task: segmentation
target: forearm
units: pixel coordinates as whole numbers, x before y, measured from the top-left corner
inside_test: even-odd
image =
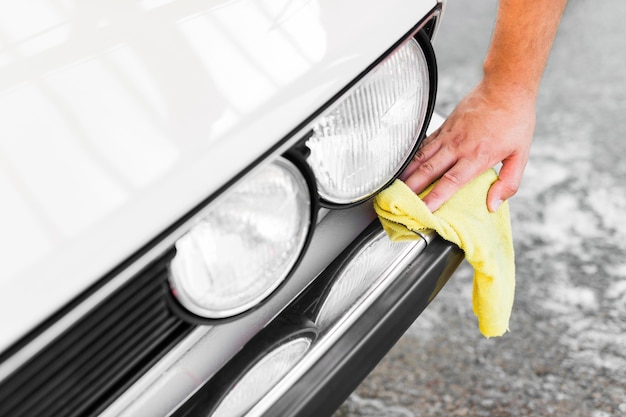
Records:
[[[529,156],[535,123],[536,100],[540,82],[564,7],[568,0],[499,0],[496,24],[489,49],[484,62],[484,76],[480,83],[460,102],[441,127],[424,140],[423,144],[401,177],[413,191],[420,192],[435,180],[440,179],[423,200],[432,211],[436,210],[460,188],[488,168],[502,162],[498,180],[492,184],[487,197],[487,206],[490,211],[496,211],[502,202],[515,194],[521,182],[525,166]]]
[[[516,89],[525,91],[533,96],[537,95],[541,79],[559,23],[560,18],[568,0],[500,0],[493,36],[484,64],[484,82],[500,89]]]

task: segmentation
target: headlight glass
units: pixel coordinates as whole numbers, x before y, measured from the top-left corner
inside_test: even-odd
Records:
[[[388,275],[399,268],[405,267],[410,258],[406,255],[416,248],[422,248],[426,246],[424,241],[420,239],[412,241],[392,242],[384,231],[380,231],[374,238],[368,241],[338,273],[333,282],[320,302],[318,311],[314,320],[320,329],[325,330],[335,323],[337,319],[354,306],[374,287]]]
[[[339,204],[353,203],[369,197],[386,185],[403,166],[417,144],[420,132],[426,117],[430,92],[428,64],[423,50],[415,39],[411,39],[377,66],[330,111],[319,118],[312,128],[312,136],[306,141],[311,153],[307,159],[317,178],[319,195],[328,202]]]
[[[242,378],[221,402],[211,417],[232,416],[238,416],[243,415],[278,383],[307,352],[312,342],[309,337],[300,337],[280,345],[260,359]]]
[[[225,318],[241,313],[256,305],[274,291],[286,277],[297,260],[306,240],[310,225],[310,193],[306,182],[296,167],[289,161],[279,158],[231,188],[210,205],[200,221],[192,227],[190,231],[176,242],[176,254],[170,265],[170,282],[175,296],[186,309],[199,316],[209,318]]]

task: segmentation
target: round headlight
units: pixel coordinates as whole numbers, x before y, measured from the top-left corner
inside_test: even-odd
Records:
[[[314,322],[322,330],[328,329],[339,318],[345,313],[359,303],[362,298],[388,276],[399,269],[404,268],[411,259],[408,255],[417,248],[422,248],[426,246],[424,241],[420,239],[411,241],[394,242],[389,239],[385,231],[381,230],[364,242],[357,252],[353,254],[348,262],[341,267],[330,286],[320,300]]]
[[[328,202],[336,204],[349,204],[368,198],[385,186],[401,169],[417,145],[428,112],[430,91],[429,71],[427,59],[419,43],[412,38],[379,64],[342,98],[332,110],[322,115],[314,124],[311,136],[306,143],[311,152],[307,159],[316,177],[320,196]]]
[[[268,352],[243,376],[221,402],[211,416],[215,417],[222,416],[239,416],[243,415],[278,383],[307,352],[312,342],[311,338],[304,336],[287,341]]]
[[[230,416],[257,415],[253,409],[260,401],[271,401],[276,398],[272,391],[311,351],[317,339],[318,331],[312,322],[304,316],[283,313],[252,337],[239,351],[190,397],[186,399],[177,411],[175,416]]]
[[[279,158],[228,190],[214,202],[209,205],[202,218],[182,237],[176,242],[176,254],[170,265],[170,285],[175,296],[182,306],[198,316],[215,319],[234,316],[255,306],[275,290],[287,276],[297,260],[305,244],[311,221],[310,194],[307,183],[295,166],[285,159]]]

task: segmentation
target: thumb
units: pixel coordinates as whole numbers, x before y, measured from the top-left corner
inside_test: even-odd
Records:
[[[519,156],[514,156],[503,161],[503,164],[497,179],[491,186],[488,192],[487,199],[487,205],[490,212],[495,212],[503,202],[513,196],[518,190],[520,185],[527,159]]]

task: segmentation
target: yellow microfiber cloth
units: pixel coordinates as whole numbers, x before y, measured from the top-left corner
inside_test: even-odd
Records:
[[[495,170],[489,169],[459,191],[432,214],[420,198],[432,190],[433,184],[418,196],[404,183],[398,180],[377,195],[374,201],[374,207],[385,230],[392,240],[406,240],[420,238],[413,231],[433,229],[443,238],[458,245],[464,252],[467,260],[474,269],[473,292],[473,310],[477,317],[480,331],[486,337],[500,336],[507,331],[514,298],[515,278],[514,254],[508,204],[506,200],[495,213],[489,212],[486,205],[487,193],[491,185],[498,178]]]

